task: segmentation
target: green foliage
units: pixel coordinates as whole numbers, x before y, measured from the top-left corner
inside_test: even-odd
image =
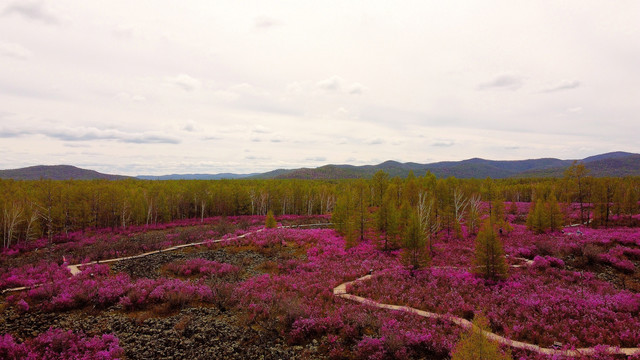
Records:
[[[562,229],[564,224],[564,215],[561,211],[555,196],[551,194],[548,202],[546,205],[549,228],[552,231],[558,231]]]
[[[405,231],[403,241],[403,259],[406,264],[411,266],[415,269],[428,265],[431,259],[430,258],[425,234],[422,230],[420,220],[415,212],[412,212],[409,218]]]
[[[481,275],[486,278],[495,280],[507,277],[507,266],[502,243],[493,227],[489,222],[486,222],[480,230],[475,240],[474,272]]]
[[[453,349],[451,360],[508,360],[512,359],[511,355],[509,351],[503,352],[501,351],[498,343],[489,340],[482,332],[489,331],[489,324],[487,319],[481,314],[477,314],[474,318],[472,327],[466,332],[462,334],[460,340]]]
[[[332,214],[332,221],[336,230],[339,233],[345,237],[347,248],[354,247],[360,234],[359,227],[361,223],[360,214],[360,208],[361,202],[358,201],[358,191],[354,191],[352,187],[347,187],[340,193]]]
[[[499,196],[492,201],[491,206],[490,220],[491,224],[499,228],[503,229],[503,231],[509,232],[513,230],[512,226],[506,220],[505,212],[504,199]]]
[[[266,216],[265,225],[266,228],[275,228],[277,227],[277,223],[274,216],[273,211],[269,210]]]
[[[394,199],[394,195],[390,192],[386,192],[383,197],[382,202],[376,214],[376,222],[377,230],[384,234],[384,249],[386,250],[395,247],[395,240],[399,233],[399,214]]]
[[[535,205],[531,207],[527,219],[527,228],[531,231],[537,234],[543,233],[548,227],[548,218],[545,213],[545,208],[542,199],[538,199],[535,203]]]
[[[560,209],[556,199],[554,195],[550,195],[548,201],[544,202],[541,197],[536,201],[534,206],[531,206],[527,219],[527,228],[531,231],[537,234],[541,234],[548,230],[554,231],[563,229],[564,216]]]
[[[373,196],[373,205],[377,206],[381,206],[385,194],[389,183],[389,174],[382,170],[378,170],[373,176],[371,181]]]

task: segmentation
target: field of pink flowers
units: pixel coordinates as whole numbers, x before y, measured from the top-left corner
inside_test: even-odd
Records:
[[[522,258],[533,260],[530,265],[511,268],[505,281],[489,282],[472,274],[473,236],[461,240],[441,235],[434,242],[431,266],[411,272],[401,262],[401,250],[383,251],[374,233],[369,233],[368,239],[346,250],[344,239],[331,229],[301,228],[256,230],[264,223],[264,217],[246,217],[219,222],[175,224],[162,229],[131,229],[112,234],[108,231],[80,234],[47,246],[75,261],[85,261],[146,251],[150,249],[226,236],[228,241],[179,251],[188,258],[170,259],[148,278],[136,278],[113,270],[111,264],[85,265],[79,275],[71,277],[67,268],[57,259],[36,261],[35,248],[22,248],[2,255],[0,287],[35,286],[29,290],[2,295],[0,311],[9,316],[32,316],[45,322],[49,314],[109,312],[132,318],[139,315],[163,317],[187,308],[214,307],[233,314],[235,321],[279,337],[293,348],[317,347],[321,357],[340,359],[447,359],[462,331],[460,327],[445,319],[428,319],[410,314],[379,309],[334,296],[333,287],[371,272],[373,278],[350,285],[347,292],[388,304],[406,305],[427,311],[470,319],[481,311],[489,319],[492,331],[508,338],[548,347],[559,341],[565,349],[597,346],[640,347],[640,296],[639,292],[640,228],[593,229],[573,226],[562,232],[533,235],[522,225],[514,224],[514,230],[501,236],[510,265],[524,265]],[[16,338],[17,329],[3,327],[5,334],[0,336],[0,358],[42,358],[117,358],[123,356],[135,358],[124,344],[118,342],[119,330],[90,337],[73,329],[55,329],[27,338]],[[233,264],[207,258],[208,254],[221,252],[230,259],[252,258],[270,264],[271,271],[244,272],[243,261]],[[514,359],[546,359],[544,355],[514,349]],[[153,240],[119,249],[125,239],[146,239],[151,233]],[[298,223],[327,222],[327,217],[301,219]],[[291,216],[276,219],[281,223],[296,223],[297,219]],[[67,355],[59,344],[67,344],[77,352]],[[238,239],[232,235],[251,233]],[[599,358],[606,359],[613,357],[602,354]],[[527,210],[518,204],[518,212]],[[109,245],[107,254],[103,242]]]

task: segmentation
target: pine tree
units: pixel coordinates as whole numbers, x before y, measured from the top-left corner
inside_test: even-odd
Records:
[[[277,223],[274,217],[273,211],[269,210],[266,216],[265,225],[266,228],[275,228],[277,227]]]
[[[489,222],[485,222],[478,234],[475,241],[475,255],[474,264],[475,272],[483,276],[488,279],[493,279],[506,278],[508,268],[506,262],[502,244],[493,227]]]
[[[453,349],[451,360],[508,360],[512,359],[511,355],[509,351],[505,353],[501,352],[498,343],[489,340],[482,332],[489,330],[488,321],[482,314],[477,314],[474,318],[472,327],[467,332],[462,334],[460,340]]]

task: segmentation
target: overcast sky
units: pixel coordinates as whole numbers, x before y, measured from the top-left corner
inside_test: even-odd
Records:
[[[0,169],[46,164],[70,164],[99,171],[129,175],[182,173],[259,172],[279,168],[314,167],[330,163],[375,164],[389,159],[422,163],[478,157],[501,160],[547,157],[574,159],[616,150],[640,152],[640,1],[370,1],[269,1],[166,1],[0,0]]]

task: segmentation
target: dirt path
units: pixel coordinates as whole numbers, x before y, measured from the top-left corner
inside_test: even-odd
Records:
[[[189,247],[212,244],[239,239],[254,234],[264,231],[265,227],[257,230],[233,237],[213,240],[207,240],[199,242],[183,244],[135,255],[109,259],[76,264],[68,264],[67,266],[72,276],[74,276],[80,273],[82,267],[90,265],[112,263],[132,259],[140,258],[160,253],[173,251]],[[36,285],[21,287],[5,289],[0,292],[0,294],[27,290],[41,286],[44,284],[36,284]],[[283,226],[277,228],[295,228],[321,226],[328,226],[333,224],[331,223],[318,223],[314,224],[307,224]]]
[[[395,311],[401,311],[418,315],[427,318],[442,319],[450,321],[466,329],[473,326],[471,322],[465,319],[450,315],[444,315],[430,312],[410,307],[380,303],[373,300],[347,293],[347,286],[359,281],[364,281],[372,278],[371,273],[352,281],[346,282],[336,286],[333,290],[333,294],[338,297],[383,309]],[[483,331],[484,336],[491,340],[514,348],[523,349],[547,355],[560,355],[574,357],[588,355],[592,355],[596,353],[596,349],[592,348],[581,348],[573,350],[564,350],[545,348],[532,344],[509,339],[488,331]],[[640,348],[620,348],[608,347],[609,354],[631,355],[640,354]]]

